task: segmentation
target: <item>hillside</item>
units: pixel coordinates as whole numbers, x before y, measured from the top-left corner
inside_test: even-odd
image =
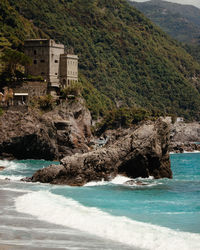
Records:
[[[130,4],[135,7],[143,13],[150,19],[159,26],[166,32],[176,39],[180,41],[189,43],[196,44],[200,43],[200,9],[193,6],[187,5],[178,4],[160,0],[153,0],[146,2],[140,2],[142,3],[130,1]]]
[[[6,46],[11,46],[14,48],[19,48],[23,41],[28,38],[31,37],[35,38],[40,37],[44,38],[49,37],[45,34],[39,29],[30,21],[25,18],[21,15],[11,6],[7,0],[1,0],[0,5],[0,28],[1,26],[0,33],[0,48],[2,48]]]
[[[199,118],[200,102],[200,95],[198,91],[199,86],[200,66],[177,42],[173,40],[153,24],[138,11],[130,6],[125,0],[73,0],[52,0],[44,1],[34,0],[30,1],[26,0],[6,0],[16,12],[23,20],[27,20],[39,30],[41,30],[48,36],[63,43],[69,47],[73,47],[75,51],[79,56],[80,60],[79,68],[83,79],[89,84],[85,94],[90,90],[92,85],[103,94],[99,96],[98,101],[103,109],[97,111],[103,112],[110,104],[110,100],[117,105],[138,105],[150,109],[156,109],[168,113],[175,113],[182,116],[183,115],[187,118]],[[22,32],[27,33],[22,26]],[[91,105],[97,105],[95,101]],[[20,38],[16,33],[16,37]],[[106,95],[109,99],[105,98]]]
[[[184,47],[188,53],[192,55],[194,59],[195,58],[200,64],[200,44],[198,45],[191,45],[185,44]]]

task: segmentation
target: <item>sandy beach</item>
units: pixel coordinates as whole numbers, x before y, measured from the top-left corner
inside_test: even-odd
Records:
[[[53,250],[62,249],[67,249],[71,250],[76,249],[87,250],[92,249],[96,249],[109,250],[120,249],[129,250],[134,248],[117,243],[107,240],[103,240],[100,238],[91,235],[91,236],[83,232],[69,228],[37,220],[36,218],[30,215],[19,213],[15,210],[14,202],[16,197],[25,193],[22,192],[12,191],[16,183],[14,182],[0,180],[0,250],[45,250],[49,249]]]

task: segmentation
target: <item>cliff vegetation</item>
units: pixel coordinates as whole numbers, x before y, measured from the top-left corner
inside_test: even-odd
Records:
[[[1,21],[4,27],[2,34],[2,39],[9,43],[13,43],[15,38],[21,41],[29,37],[49,37],[65,44],[68,48],[73,47],[80,60],[79,64],[81,80],[84,86],[83,94],[87,101],[88,107],[93,110],[93,113],[97,116],[114,106],[130,106],[146,108],[151,112],[154,109],[159,109],[162,113],[175,114],[190,119],[199,119],[200,101],[199,87],[200,65],[174,40],[169,37],[142,14],[131,6],[124,0],[72,0],[54,0],[44,1],[34,0],[30,1],[24,0],[3,0],[0,4],[4,7],[1,14]],[[13,17],[9,20],[10,12]]]

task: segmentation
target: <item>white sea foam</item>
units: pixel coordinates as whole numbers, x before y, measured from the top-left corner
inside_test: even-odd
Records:
[[[86,184],[83,186],[95,186],[106,185],[110,183],[115,184],[116,184],[120,185],[125,183],[127,181],[132,179],[129,178],[121,175],[117,175],[116,177],[109,182],[110,181],[104,181],[104,179],[103,179],[100,181],[95,182],[93,181]]]
[[[178,153],[172,152],[170,152],[170,155],[175,154],[181,154],[185,153],[186,154],[193,154],[191,153],[196,154],[200,153],[200,151],[194,150],[195,151],[190,152],[192,151],[183,151],[183,153]]]
[[[103,180],[105,179],[100,180],[102,181],[98,181],[96,182],[94,181],[86,183],[84,186],[99,186],[108,184],[109,182]]]
[[[21,175],[23,172],[27,167],[27,165],[23,163],[17,163],[13,161],[1,160],[0,161],[0,166],[2,166],[6,168],[2,171],[0,173],[4,173],[2,174],[0,174],[0,179],[4,179],[3,180],[7,178],[14,181],[17,181],[23,178],[25,176]],[[17,174],[11,174],[16,171]]]
[[[113,184],[120,184],[118,185],[123,184],[127,181],[131,180],[132,179],[121,175],[117,175],[111,182]]]
[[[200,151],[194,150],[195,151],[190,152],[192,151],[185,151],[182,153],[189,154],[193,153],[197,154],[195,153],[200,153]]]
[[[17,163],[13,161],[4,160],[0,160],[0,166],[4,166],[6,169],[13,170],[23,169],[26,168],[26,164],[22,163]]]
[[[132,180],[131,178],[125,176],[119,175],[116,176],[116,177],[109,182],[110,181],[104,181],[104,179],[103,179],[100,181],[95,182],[95,181],[90,182],[84,185],[84,186],[88,187],[89,186],[99,186],[111,184],[120,185],[126,185],[126,182]],[[137,181],[142,181],[145,185],[143,186],[136,183],[129,186],[140,187],[149,187],[157,185],[163,183],[153,182],[148,182],[155,179],[153,178],[155,177],[151,176],[147,178],[138,178],[134,180]],[[128,187],[128,184],[127,185]]]
[[[166,228],[146,223],[138,222],[125,217],[114,216],[92,207],[86,207],[71,199],[68,199],[58,195],[53,194],[47,191],[40,191],[38,192],[32,192],[16,198],[15,205],[18,212],[27,213],[37,217],[38,219],[48,221],[48,222],[62,225],[76,229],[104,238],[110,239],[119,242],[137,247],[153,250],[173,250],[177,249],[186,250],[200,250],[200,235],[196,234],[176,231]]]
[[[18,181],[22,179],[23,178],[25,177],[20,175],[15,176],[17,175],[0,175],[0,179],[3,180],[8,179],[14,181]]]
[[[24,189],[10,188],[1,188],[1,190],[9,191],[23,193],[32,192],[32,190]]]

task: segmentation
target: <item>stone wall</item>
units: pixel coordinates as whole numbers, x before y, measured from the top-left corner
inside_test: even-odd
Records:
[[[22,83],[24,84],[20,87],[14,89],[14,93],[28,93],[29,98],[31,98],[35,96],[42,96],[47,94],[47,82],[34,81],[32,82],[33,81],[29,81],[24,83]]]

